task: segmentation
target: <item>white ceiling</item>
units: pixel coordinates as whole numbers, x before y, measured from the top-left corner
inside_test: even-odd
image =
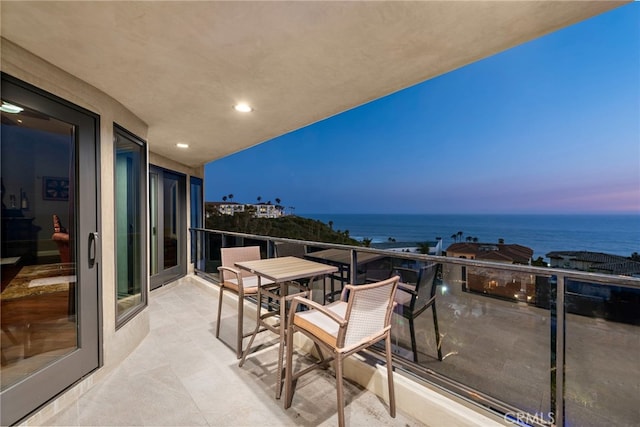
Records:
[[[149,125],[148,142],[152,151],[191,166],[199,166],[402,89],[626,3],[611,1],[419,1],[224,2],[210,1],[77,2],[67,1],[26,2],[1,0],[1,36],[13,42],[109,94]],[[241,100],[250,103],[256,110],[245,115],[234,111],[231,107]],[[177,141],[190,144],[188,151],[175,148]]]

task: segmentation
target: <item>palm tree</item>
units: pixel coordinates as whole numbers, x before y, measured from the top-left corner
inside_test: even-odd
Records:
[[[231,192],[228,196],[228,197],[231,203],[232,199],[233,201],[234,196]]]
[[[457,233],[456,235],[455,233],[451,235],[452,240],[455,242],[457,241]]]
[[[457,238],[458,236],[459,241],[462,241],[463,232],[462,231],[458,231],[457,234]]]
[[[262,199],[261,196],[258,196],[257,199],[258,205],[260,203]]]
[[[467,236],[466,239],[467,242],[470,242],[474,239],[470,236]]]
[[[331,231],[333,231],[333,223],[334,225],[333,221],[328,221],[328,225],[329,225]]]
[[[430,246],[428,242],[423,242],[418,244],[418,247],[420,254],[429,254],[430,248]]]
[[[477,237],[473,237],[473,241],[474,243],[478,243],[479,239]]]
[[[226,202],[227,200],[227,196],[223,196],[222,198],[223,202]]]
[[[280,205],[281,201],[281,199],[279,198],[275,198],[276,204],[279,205]]]

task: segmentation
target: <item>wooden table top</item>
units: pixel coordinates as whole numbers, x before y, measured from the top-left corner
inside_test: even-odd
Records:
[[[333,273],[338,271],[337,267],[329,265],[295,257],[280,257],[249,261],[236,262],[235,265],[239,268],[249,271],[254,274],[267,278],[277,283],[328,274]]]
[[[332,262],[337,264],[350,265],[351,263],[351,251],[344,249],[337,249],[333,248],[314,252],[307,253],[305,257]],[[358,264],[361,264],[384,258],[384,256],[379,254],[365,252],[357,253],[357,260]]]

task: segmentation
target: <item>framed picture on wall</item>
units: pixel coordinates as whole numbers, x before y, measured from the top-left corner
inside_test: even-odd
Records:
[[[68,201],[69,195],[69,179],[64,177],[43,177],[43,200],[60,201]]]

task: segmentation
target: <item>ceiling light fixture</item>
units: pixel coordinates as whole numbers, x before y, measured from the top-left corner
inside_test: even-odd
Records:
[[[178,143],[175,145],[179,148],[189,148],[189,145],[185,143]]]
[[[234,106],[234,109],[239,112],[249,112],[253,111],[252,107],[245,103],[239,103]]]
[[[2,101],[2,105],[0,105],[0,110],[4,112],[14,114],[22,112],[24,109],[15,105],[5,102],[7,101]]]

